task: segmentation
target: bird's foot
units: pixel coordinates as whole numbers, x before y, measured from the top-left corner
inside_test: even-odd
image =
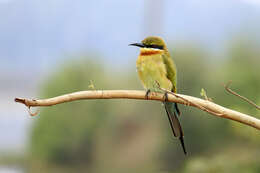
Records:
[[[168,100],[168,93],[166,91],[164,94],[164,101],[167,102]]]
[[[146,100],[148,100],[149,94],[151,91],[149,88],[146,92],[145,97]]]

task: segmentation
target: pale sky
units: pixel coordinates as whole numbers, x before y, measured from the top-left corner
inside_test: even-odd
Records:
[[[242,1],[249,4],[254,5],[255,5],[259,6],[260,4],[260,0],[240,0]]]

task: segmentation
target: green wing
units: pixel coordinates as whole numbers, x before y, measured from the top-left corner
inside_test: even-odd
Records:
[[[163,56],[164,63],[166,67],[167,71],[167,78],[172,82],[173,86],[172,91],[176,93],[177,91],[177,85],[176,87],[177,81],[177,70],[173,60],[170,56],[169,52],[167,50],[166,52]]]
[[[181,125],[177,116],[178,115],[180,115],[180,112],[176,103],[166,102],[168,101],[164,102],[165,107],[171,127],[173,133],[175,137],[178,137],[181,143],[181,145],[185,154],[186,154],[186,149],[184,143],[184,136]],[[176,74],[177,72],[176,67],[173,60],[172,60],[168,51],[166,49],[166,53],[163,56],[163,60],[167,70],[167,78],[172,82],[173,86],[172,91],[176,93],[177,91],[176,82],[177,84],[177,79]]]

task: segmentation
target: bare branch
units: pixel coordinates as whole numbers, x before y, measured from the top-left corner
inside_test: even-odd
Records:
[[[224,86],[225,88],[227,92],[228,92],[242,99],[255,107],[259,110],[260,110],[260,106],[256,105],[254,102],[243,96],[242,96],[229,88],[230,84],[231,86],[231,81],[230,81],[225,85]]]
[[[182,99],[185,103],[186,101],[186,105],[184,102],[184,105],[190,106],[188,105],[193,105],[193,106],[198,108],[211,114],[218,116],[222,116],[223,114],[216,112],[212,112],[214,111],[209,110],[206,108],[196,103],[190,101],[180,96],[173,92],[171,92],[162,88],[159,88],[162,90],[166,92],[175,96],[176,97]],[[208,99],[205,100],[209,101]]]
[[[85,99],[133,99],[146,100],[147,98],[145,97],[146,93],[145,91],[131,90],[95,90],[93,91],[81,91],[63,95],[51,98],[45,99],[38,99],[40,100],[31,99],[15,98],[15,101],[23,104],[28,107],[43,106],[51,106],[62,103]],[[211,114],[216,116],[233,120],[242,123],[260,130],[260,120],[251,116],[229,109],[221,106],[209,101],[194,97],[180,94],[168,95],[168,102],[174,102],[190,106],[196,107]],[[164,101],[164,94],[160,93],[150,92],[148,100]]]

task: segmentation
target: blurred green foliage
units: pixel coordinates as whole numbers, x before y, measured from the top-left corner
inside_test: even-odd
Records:
[[[217,172],[259,172],[260,137],[258,132],[254,129],[232,121],[211,116],[194,108],[181,105],[182,114],[181,121],[185,134],[188,156],[184,156],[178,140],[172,137],[166,115],[160,103],[134,100],[90,100],[86,101],[77,101],[42,109],[33,127],[30,141],[28,172],[138,172]],[[231,43],[225,58],[219,56],[217,60],[210,58],[211,54],[199,48],[186,45],[175,48],[172,52],[173,57],[178,67],[178,82],[179,92],[201,98],[200,93],[203,87],[207,92],[207,96],[215,102],[236,110],[260,117],[260,113],[255,108],[236,97],[225,92],[223,85],[230,80],[234,81],[231,86],[234,90],[260,104],[260,82],[259,78],[260,50],[256,48],[255,44],[244,40],[237,40]],[[44,81],[41,94],[42,99],[81,90],[96,89],[142,89],[134,69],[124,71],[119,73],[106,67],[97,57],[85,56],[63,64]]]

